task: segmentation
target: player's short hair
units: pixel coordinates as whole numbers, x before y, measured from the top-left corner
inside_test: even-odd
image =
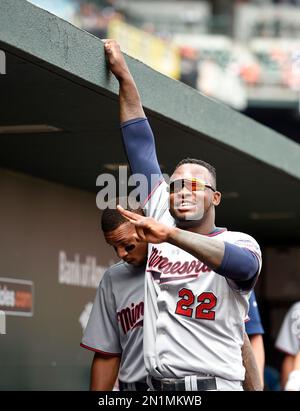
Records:
[[[129,221],[122,215],[120,213],[116,208],[116,204],[120,204],[127,210],[142,215],[144,215],[143,211],[141,207],[138,203],[133,203],[128,204],[127,198],[123,197],[124,198],[117,198],[111,201],[106,209],[103,210],[101,221],[101,228],[104,233],[115,230],[116,229],[123,224]],[[127,205],[124,207],[125,203]]]
[[[216,186],[217,180],[216,171],[215,167],[208,163],[202,160],[192,158],[188,158],[188,157],[183,159],[176,165],[175,170],[181,166],[185,164],[194,164],[199,165],[206,168],[209,171],[213,178],[215,187],[214,187],[216,190]]]

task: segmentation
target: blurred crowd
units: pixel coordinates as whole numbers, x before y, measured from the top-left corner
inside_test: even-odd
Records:
[[[111,34],[110,27],[112,22],[122,21],[127,23],[129,32],[131,27],[139,28],[142,37],[144,32],[163,40],[167,49],[170,44],[177,46],[180,63],[180,72],[178,79],[212,97],[224,102],[239,110],[244,110],[247,106],[249,98],[261,98],[265,89],[271,99],[297,99],[300,88],[300,27],[300,0],[258,0],[248,1],[244,0],[228,1],[159,1],[159,7],[153,7],[157,1],[95,0],[31,0],[31,2],[49,10],[79,27],[101,38],[107,38]],[[124,51],[130,54],[131,48],[127,49],[131,34],[126,35],[126,31],[123,26],[118,40]],[[156,57],[146,56],[144,52],[140,59],[148,64]],[[166,72],[162,67],[161,71],[176,78],[172,71]],[[154,64],[153,68],[160,70],[159,64]],[[139,58],[138,50],[132,55]]]
[[[81,28],[91,33],[100,38],[106,38],[107,36],[108,25],[112,19],[122,19],[123,15],[117,11],[114,6],[116,0],[109,0],[105,1],[101,1],[96,4],[92,2],[81,2],[77,10],[72,19],[72,23]],[[101,4],[101,7],[98,5]]]
[[[62,18],[83,29],[101,38],[106,36],[108,24],[112,18],[122,18],[122,15],[116,11],[115,6],[116,0],[100,0],[96,1],[74,0],[29,0],[30,2],[51,12]]]

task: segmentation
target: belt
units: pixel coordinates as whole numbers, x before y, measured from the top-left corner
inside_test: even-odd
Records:
[[[140,382],[126,383],[119,380],[119,387],[120,391],[148,391],[149,389],[149,387],[147,383]]]
[[[164,379],[158,380],[151,377],[151,383],[153,387],[157,391],[199,391],[216,390],[217,388],[216,381],[216,377],[196,377],[194,381],[198,385],[195,387],[191,386],[187,386],[185,378],[177,379]]]

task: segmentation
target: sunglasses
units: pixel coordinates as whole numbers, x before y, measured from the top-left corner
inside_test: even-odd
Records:
[[[169,188],[169,193],[172,194],[180,192],[183,188],[185,188],[191,192],[200,191],[204,191],[206,187],[207,188],[211,189],[214,193],[216,190],[210,185],[205,183],[204,181],[197,178],[192,178],[188,179],[178,179],[171,182],[170,181]]]

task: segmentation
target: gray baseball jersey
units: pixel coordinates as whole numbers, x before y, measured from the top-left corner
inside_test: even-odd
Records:
[[[288,354],[292,355],[296,355],[300,350],[300,301],[292,305],[285,317],[275,344],[276,348]]]
[[[121,355],[121,361],[119,373],[119,379],[124,382],[128,383],[135,382],[145,382],[147,373],[144,365],[143,354],[143,326],[144,304],[144,286],[145,266],[136,267],[122,261],[110,267],[105,273],[99,285],[88,323],[83,336],[81,346],[96,352],[100,352],[103,356]]]
[[[243,381],[245,371],[242,364],[241,347],[243,345],[244,323],[249,307],[248,303],[250,292],[239,290],[234,282],[216,273],[189,253],[168,243],[149,245],[145,287],[144,344],[144,358],[147,370],[153,376],[157,378],[179,378],[200,373],[207,373],[227,380],[238,381]],[[145,206],[146,213],[164,223],[169,225],[174,223],[168,209],[168,195],[166,182],[162,182],[152,193],[150,198]],[[255,240],[247,234],[227,231],[223,229],[214,234],[216,238],[251,250],[257,257],[261,269],[261,252],[259,246]]]

